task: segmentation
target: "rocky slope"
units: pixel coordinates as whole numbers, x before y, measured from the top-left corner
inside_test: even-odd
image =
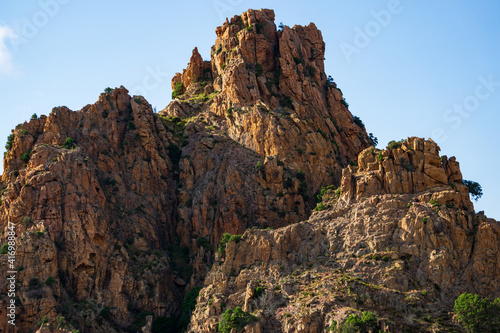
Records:
[[[54,108],[50,114],[18,125],[10,138],[1,181],[0,223],[2,244],[7,240],[6,226],[9,221],[15,224],[17,240],[17,278],[18,330],[32,333],[46,320],[52,325],[65,316],[65,327],[83,332],[152,332],[153,322],[188,324],[190,308],[185,306],[205,279],[215,258],[214,249],[224,233],[240,234],[250,227],[279,228],[306,220],[315,204],[315,194],[323,185],[340,184],[342,169],[371,143],[361,122],[350,113],[340,91],[324,72],[323,60],[325,47],[318,29],[314,25],[276,28],[271,10],[247,11],[216,29],[217,39],[209,62],[204,62],[195,48],[187,69],[172,80],[176,99],[157,115],[141,96],[130,97],[124,87],[105,91],[96,103],[76,112],[64,107]],[[0,330],[7,331],[6,312],[7,296],[3,293],[0,299]],[[0,255],[1,267],[7,267],[7,256]],[[7,280],[2,280],[0,286],[5,291]]]
[[[74,324],[87,327],[87,331],[99,331],[98,325],[112,331],[98,313],[109,313],[119,325],[127,326],[133,324],[135,318],[128,313],[136,309],[165,313],[177,311],[175,304],[182,300],[182,290],[176,285],[166,247],[175,240],[175,183],[171,175],[172,166],[168,158],[168,133],[143,98],[130,99],[125,89],[121,88],[100,96],[96,104],[87,106],[77,113],[64,107],[53,109],[49,115],[18,126],[14,131],[14,141],[4,160],[4,173],[2,177],[2,202],[0,218],[4,225],[9,221],[16,223],[18,280],[21,326],[26,331],[46,315],[53,321],[60,315],[72,318]]]
[[[321,204],[309,220],[275,230],[247,230],[239,242],[233,241],[226,246],[225,252],[208,275],[189,328],[189,332],[216,332],[225,310],[239,307],[256,317],[244,328],[244,332],[323,332],[341,324],[348,315],[369,311],[376,314],[377,318],[373,327],[384,332],[450,332],[460,330],[454,324],[450,313],[454,299],[465,290],[493,298],[500,296],[500,286],[497,278],[500,274],[500,223],[474,212],[457,163],[454,158],[440,157],[437,144],[414,137],[383,151],[368,147],[358,157],[358,166],[344,169],[340,191],[326,191]]]

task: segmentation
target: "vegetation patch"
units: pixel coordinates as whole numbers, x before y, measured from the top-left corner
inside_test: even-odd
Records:
[[[226,245],[234,241],[234,242],[239,243],[242,239],[242,235],[232,235],[229,233],[224,233],[219,243],[218,247],[218,251],[222,256],[225,252]]]
[[[481,298],[476,294],[462,293],[455,301],[453,310],[456,315],[458,320],[468,333],[487,333],[500,332],[500,297],[492,301],[488,298]]]
[[[26,163],[30,160],[31,149],[30,151],[29,149],[28,151],[22,154],[20,158],[20,159]]]
[[[367,311],[368,312],[363,312],[361,316],[359,316],[356,314],[348,316],[346,320],[341,324],[337,327],[332,324],[330,331],[342,333],[353,332],[377,332],[380,328],[376,315],[374,313]]]
[[[62,148],[69,149],[73,149],[75,146],[75,140],[70,137],[68,137],[65,141],[65,142],[62,147]]]
[[[257,77],[262,75],[264,71],[263,68],[263,66],[259,63],[255,63],[255,73]]]
[[[10,134],[7,139],[6,145],[5,147],[8,152],[11,149],[14,142],[14,138],[15,138],[14,134]]]
[[[172,99],[174,99],[181,95],[184,89],[183,83],[181,82],[177,82],[174,87],[174,89],[172,93]]]
[[[366,127],[365,126],[363,122],[360,118],[361,117],[355,116],[353,118],[355,124],[360,127],[362,128]]]
[[[482,197],[483,193],[482,188],[480,184],[474,181],[467,180],[463,180],[463,184],[466,185],[467,188],[469,193],[473,199],[477,202],[478,199]]]
[[[387,149],[391,149],[389,150],[400,148],[405,140],[403,139],[399,141],[397,141],[393,140],[388,143]]]
[[[0,248],[0,253],[1,255],[6,254],[8,253],[8,249],[9,245],[6,243],[4,243]]]
[[[237,307],[234,309],[227,309],[223,315],[219,323],[218,331],[222,333],[230,333],[234,327],[237,331],[241,331],[247,325],[258,321],[257,317],[256,317],[249,313],[242,310],[241,307]]]

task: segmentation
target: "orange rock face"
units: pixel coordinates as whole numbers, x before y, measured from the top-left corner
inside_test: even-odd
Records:
[[[84,320],[82,316],[89,309],[87,305],[77,308],[73,303],[93,301],[93,312],[96,319],[102,309],[108,309],[115,322],[127,326],[133,323],[132,307],[165,314],[174,313],[178,308],[172,305],[181,301],[183,290],[173,284],[175,274],[168,263],[167,245],[175,239],[175,182],[170,175],[172,166],[169,161],[167,132],[149,105],[141,98],[131,99],[123,87],[101,95],[98,102],[76,113],[64,107],[54,109],[48,116],[19,125],[14,131],[14,142],[4,161],[4,173],[2,177],[2,204],[0,208],[0,219],[5,227],[8,220],[16,224],[18,281],[18,327],[27,332],[46,315],[53,324],[58,316],[72,317],[72,323],[96,332],[108,330],[109,323]],[[28,160],[21,160],[22,155],[30,151]],[[7,256],[1,256],[2,265],[6,265]],[[2,308],[2,321],[6,318]]]

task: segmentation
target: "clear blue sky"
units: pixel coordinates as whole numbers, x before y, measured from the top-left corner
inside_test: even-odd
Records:
[[[143,94],[159,111],[170,102],[170,78],[185,67],[194,47],[198,46],[204,59],[209,59],[209,50],[215,39],[215,29],[225,18],[252,8],[273,8],[276,13],[276,21],[289,25],[315,23],[322,32],[326,43],[326,67],[344,93],[353,114],[360,116],[369,130],[379,138],[379,147],[385,147],[388,141],[409,136],[431,137],[441,145],[442,153],[449,156],[455,155],[460,162],[464,178],[480,182],[485,195],[475,205],[477,211],[485,210],[487,216],[500,219],[500,179],[497,168],[499,161],[496,144],[500,121],[500,19],[500,2],[491,0],[474,2],[462,0],[424,1],[298,1],[194,0],[170,2],[164,1],[27,0],[23,1],[1,1],[0,6],[0,91],[3,96],[0,117],[0,144],[2,148],[11,129],[34,114],[48,114],[53,107],[63,105],[75,110],[95,101],[104,88],[125,85],[132,93]]]

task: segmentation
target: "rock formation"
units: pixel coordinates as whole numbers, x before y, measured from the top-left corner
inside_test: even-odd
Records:
[[[47,115],[18,125],[9,138],[1,182],[0,223],[2,244],[6,244],[8,221],[15,224],[17,248],[17,326],[20,332],[63,332],[77,329],[81,332],[146,332],[179,331],[188,325],[191,332],[216,332],[223,311],[239,306],[257,318],[244,328],[248,332],[319,332],[357,309],[377,310],[382,329],[397,332],[407,327],[430,328],[416,319],[400,320],[396,313],[423,314],[432,317],[450,310],[450,303],[460,291],[472,291],[485,295],[498,295],[499,223],[475,214],[455,158],[440,157],[436,143],[416,138],[392,143],[387,150],[376,150],[361,121],[350,113],[340,90],[324,70],[324,41],[315,25],[276,28],[273,10],[249,10],[218,27],[210,61],[204,61],[196,47],[186,69],[172,78],[173,101],[157,114],[142,96],[129,96],[126,88],[106,89],[97,102],[76,112],[60,106]],[[6,308],[9,299],[4,293],[0,299],[0,330],[8,331]],[[312,213],[320,189],[324,200]],[[0,255],[1,267],[7,267],[7,256]],[[5,291],[8,281],[2,280],[0,286]]]
[[[247,326],[244,332],[324,332],[335,322],[340,324],[348,315],[369,311],[377,313],[379,328],[385,332],[424,331],[448,331],[457,330],[448,314],[456,297],[466,291],[494,298],[500,296],[500,286],[497,278],[500,273],[500,224],[482,214],[474,214],[467,190],[462,183],[458,163],[452,158],[440,157],[435,142],[410,137],[396,148],[380,151],[373,148],[366,149],[358,157],[359,166],[344,169],[340,191],[327,191],[323,198],[325,207],[313,214],[309,220],[275,230],[247,230],[239,242],[230,242],[225,249],[225,257],[219,260],[208,275],[191,322],[189,332],[216,332],[224,309],[239,307],[257,317],[258,321]]]

